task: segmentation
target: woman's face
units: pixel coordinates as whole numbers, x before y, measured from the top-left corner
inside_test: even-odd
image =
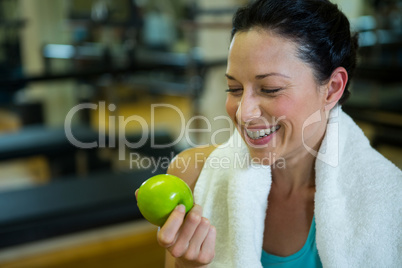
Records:
[[[315,123],[308,123],[314,121],[313,115],[319,115],[324,118],[324,108],[326,101],[326,89],[318,85],[314,78],[312,69],[296,56],[296,44],[271,32],[260,29],[253,29],[245,32],[240,32],[235,35],[230,46],[226,76],[228,85],[228,93],[226,103],[226,109],[242,137],[247,144],[252,158],[256,159],[265,165],[269,165],[280,159],[288,160],[294,157],[303,157],[307,154],[306,146],[317,150],[325,132],[326,126],[326,119]]]

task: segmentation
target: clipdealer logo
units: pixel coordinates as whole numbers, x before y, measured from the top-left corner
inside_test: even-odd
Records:
[[[183,112],[177,107],[171,104],[162,103],[158,104],[151,104],[150,109],[150,122],[138,115],[132,115],[128,117],[122,116],[110,115],[106,118],[108,112],[114,112],[116,109],[116,105],[112,104],[107,105],[103,100],[97,104],[93,103],[84,103],[74,106],[68,113],[65,118],[64,127],[66,137],[72,145],[81,149],[102,148],[118,148],[118,160],[126,160],[127,154],[127,148],[134,149],[138,149],[145,145],[149,146],[153,149],[168,148],[172,147],[183,141],[190,147],[199,147],[212,145],[224,147],[227,146],[240,146],[244,142],[240,136],[231,143],[220,144],[215,140],[220,133],[225,133],[228,137],[233,136],[235,128],[231,119],[227,116],[216,116],[212,121],[224,120],[228,126],[227,128],[220,128],[212,133],[212,127],[211,120],[203,116],[193,116],[186,122]],[[302,144],[307,151],[318,159],[325,163],[334,167],[338,165],[339,161],[339,139],[338,122],[335,120],[338,116],[339,112],[336,107],[333,112],[328,112],[323,116],[319,110],[310,115],[304,122],[301,130],[302,134]],[[97,110],[98,122],[109,122],[107,130],[105,124],[99,124],[98,135],[98,139],[93,141],[85,142],[78,139],[74,136],[72,129],[72,122],[75,115],[84,109]],[[171,143],[161,144],[156,143],[155,128],[156,122],[155,118],[157,109],[170,109],[177,113],[180,127],[180,133]],[[333,118],[327,126],[327,133],[333,133],[324,139],[319,151],[317,151],[306,144],[304,133],[309,126],[319,122]],[[172,160],[175,156],[165,157],[163,159],[145,158],[134,152],[130,152],[130,168],[143,168],[153,166],[161,166],[166,167]],[[135,142],[127,140],[127,126],[133,122],[140,125],[139,133],[140,138]],[[198,144],[193,141],[191,137],[191,133],[198,133],[210,133],[210,141],[206,144]],[[273,153],[266,160],[270,163],[276,163],[279,158],[282,162],[277,164],[285,167],[285,159],[282,157]],[[199,120],[205,123],[206,128],[190,128],[195,120]],[[216,164],[223,167],[227,166],[227,159],[220,159]],[[275,120],[275,124],[279,124],[279,121],[286,119],[285,115]],[[261,164],[258,159],[253,158],[251,162],[257,164]],[[236,159],[240,165],[247,158]],[[273,147],[277,146],[275,138],[272,142]],[[336,148],[329,150],[328,141],[332,142],[330,148]],[[265,146],[251,146],[259,149]]]
[[[98,148],[118,148],[119,160],[126,160],[126,148],[135,149],[140,148],[150,141],[150,147],[154,149],[169,148],[176,145],[184,139],[187,145],[191,147],[202,146],[207,146],[208,144],[203,145],[194,142],[191,136],[192,133],[212,133],[212,125],[209,119],[203,116],[193,116],[186,122],[183,112],[177,107],[171,104],[164,103],[158,104],[151,104],[150,109],[151,117],[149,122],[139,115],[131,115],[130,117],[110,115],[106,118],[107,112],[112,112],[116,110],[116,105],[112,104],[107,105],[104,101],[97,103],[83,103],[75,106],[67,113],[64,123],[65,134],[70,143],[79,148],[85,149]],[[75,115],[85,109],[98,111],[98,118],[99,122],[109,122],[107,130],[104,124],[99,124],[98,135],[98,140],[87,142],[81,141],[74,136],[72,129],[72,122]],[[156,125],[155,115],[157,109],[170,109],[177,113],[180,127],[180,134],[172,142],[164,144],[157,144],[155,135]],[[225,133],[229,136],[233,134],[234,127],[231,119],[227,116],[221,116],[214,117],[213,121],[224,120],[228,127],[213,132],[211,136],[210,144],[218,146],[216,139],[220,133]],[[140,137],[138,141],[134,142],[127,140],[127,126],[132,123],[140,124]],[[203,121],[207,127],[204,128],[191,128],[191,126],[196,120]]]

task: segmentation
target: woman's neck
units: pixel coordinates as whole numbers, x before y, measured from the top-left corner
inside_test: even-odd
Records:
[[[298,157],[294,157],[290,159],[286,159],[285,165],[281,168],[277,167],[272,167],[272,182],[274,186],[290,195],[294,192],[303,189],[310,189],[315,186],[315,173],[314,169],[315,157],[306,151],[305,155],[299,155]]]
[[[308,190],[315,189],[315,166],[316,156],[302,146],[299,150],[295,152],[290,156],[285,157],[285,161],[283,165],[277,167],[273,164],[272,171],[272,180],[273,185],[288,195],[303,189]],[[324,124],[315,139],[309,140],[309,146],[313,151],[318,152],[325,134],[326,124]]]

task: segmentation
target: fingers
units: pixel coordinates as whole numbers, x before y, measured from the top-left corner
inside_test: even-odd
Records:
[[[160,229],[157,235],[158,241],[161,246],[167,248],[171,246],[176,240],[179,230],[184,220],[185,214],[185,206],[181,204],[180,203],[170,215],[165,223]]]
[[[204,218],[202,218],[190,242],[189,242],[187,250],[185,254],[185,257],[190,260],[197,260],[199,255],[200,255],[201,247],[207,237],[209,230],[210,226],[211,226],[208,219]]]
[[[216,230],[216,228],[215,227],[211,225],[208,231],[208,234],[201,247],[200,253],[198,259],[201,263],[205,263],[205,264],[209,263],[213,260],[215,253]]]
[[[196,204],[186,217],[185,222],[180,229],[180,233],[175,243],[170,250],[171,254],[175,257],[179,257],[183,256],[186,252],[189,245],[189,241],[193,239],[194,235],[199,236],[199,232],[195,233],[199,226],[202,220],[202,207]]]
[[[216,230],[206,218],[202,217],[202,207],[195,204],[186,216],[184,205],[179,206],[173,211],[164,225],[160,229],[158,233],[158,240],[159,244],[167,249],[172,256],[184,263],[191,264],[207,264],[211,262],[214,256],[215,248]]]

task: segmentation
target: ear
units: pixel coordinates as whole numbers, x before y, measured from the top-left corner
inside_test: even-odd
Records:
[[[326,86],[328,90],[326,98],[326,102],[325,109],[327,111],[331,110],[338,102],[339,100],[342,96],[346,86],[348,79],[348,74],[345,68],[341,67],[337,67],[333,72]]]

